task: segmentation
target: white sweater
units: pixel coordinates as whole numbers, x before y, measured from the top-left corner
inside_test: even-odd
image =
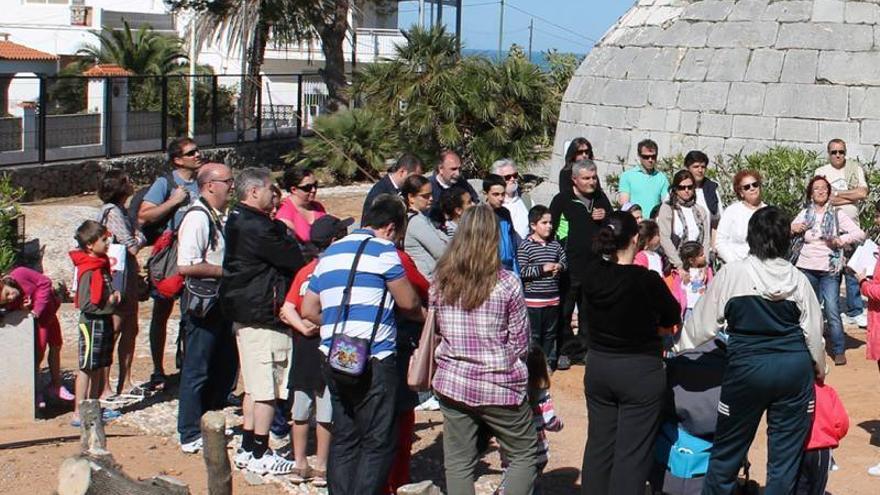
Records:
[[[718,255],[726,264],[745,259],[748,255],[749,248],[746,240],[749,220],[757,209],[752,209],[746,206],[744,202],[737,201],[725,208],[718,225],[715,249]],[[767,206],[762,202],[759,208]]]

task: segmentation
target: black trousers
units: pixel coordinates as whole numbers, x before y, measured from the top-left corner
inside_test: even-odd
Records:
[[[719,406],[718,423],[703,491],[704,495],[730,495],[735,487],[738,473],[753,440],[762,415],[767,412],[768,460],[765,495],[790,495],[795,488],[806,438],[811,428],[814,378],[812,360],[805,349],[803,352],[781,352],[739,357],[731,354],[723,379]]]
[[[556,338],[559,319],[559,306],[549,306],[545,307],[528,307],[528,315],[530,323],[530,344],[540,346],[546,357],[548,363],[554,370],[557,362]]]
[[[590,349],[587,355],[584,379],[588,413],[588,435],[582,469],[582,494],[642,495],[653,464],[653,449],[660,422],[661,411],[666,390],[666,374],[660,356],[603,353]]]
[[[825,495],[825,490],[828,479],[832,454],[832,449],[828,448],[805,451],[801,462],[795,493],[798,495]]]
[[[395,356],[390,356],[381,360],[371,359],[369,374],[356,386],[343,385],[335,381],[331,372],[325,367],[324,373],[331,394],[333,429],[327,469],[329,494],[334,495],[362,495],[381,494],[385,488],[396,445],[396,396],[398,385],[398,375]]]
[[[581,309],[578,314],[578,335],[574,334],[571,324],[572,317],[576,306],[583,309],[584,305],[580,301],[582,296],[580,280],[569,276],[565,276],[561,279],[560,288],[560,298],[561,302],[556,337],[556,350],[557,356],[566,355],[576,361],[580,361],[581,357],[587,350],[587,327],[585,312]]]

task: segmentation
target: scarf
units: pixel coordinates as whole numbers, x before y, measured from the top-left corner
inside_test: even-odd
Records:
[[[702,244],[704,240],[704,230],[705,212],[702,207],[696,207],[696,194],[689,200],[685,201],[680,199],[673,193],[670,203],[673,210],[673,233],[674,231],[674,223],[677,216],[682,226],[682,233],[676,246],[680,244],[681,241],[689,239],[689,235],[688,224],[684,216],[683,208],[690,208],[694,215],[698,229],[698,235],[696,241]]]
[[[839,227],[836,214],[838,210],[826,202],[826,207],[819,224],[820,234],[820,238],[824,240],[830,240],[839,236]],[[829,256],[829,266],[832,273],[838,273],[842,268],[842,249],[829,247],[831,253]],[[814,228],[817,224],[817,205],[811,201],[806,209],[805,216],[805,223],[808,230]]]
[[[92,256],[82,250],[73,250],[68,253],[77,269],[78,273],[77,283],[80,283],[84,274],[90,271],[97,271],[91,278],[90,283],[90,302],[94,305],[99,306],[102,300],[104,285],[104,275],[109,273],[110,267],[109,259],[106,255],[96,256]],[[78,295],[79,290],[74,298],[74,304],[79,307]]]

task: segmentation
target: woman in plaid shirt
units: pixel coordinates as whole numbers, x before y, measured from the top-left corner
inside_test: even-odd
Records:
[[[441,340],[435,355],[437,369],[432,383],[444,417],[444,450],[447,491],[456,494],[474,494],[474,469],[479,456],[476,442],[478,426],[486,425],[506,453],[510,463],[506,476],[507,482],[506,495],[531,495],[536,476],[537,435],[527,397],[528,370],[525,363],[529,340],[529,322],[520,282],[514,274],[502,268],[498,252],[499,230],[494,213],[487,205],[469,209],[462,218],[451,244],[437,264],[430,296],[431,304],[436,310],[437,327]]]

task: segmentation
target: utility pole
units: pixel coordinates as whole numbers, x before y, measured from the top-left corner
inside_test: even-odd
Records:
[[[499,61],[502,56],[503,39],[504,19],[504,0],[500,0],[500,6],[499,27],[498,42],[498,46],[497,55]]]
[[[425,9],[424,0],[419,0],[418,7],[419,26],[420,28],[424,28],[425,15]]]
[[[459,59],[461,57],[461,40],[462,18],[462,0],[457,0],[456,15],[455,25],[456,41],[457,50]]]
[[[534,22],[534,18],[530,18],[529,31],[528,54],[528,59],[530,63],[532,60],[532,46],[533,36]]]
[[[443,8],[445,0],[439,0],[438,8],[438,12],[436,25],[439,27],[442,25],[443,12]]]
[[[196,25],[197,13],[193,8],[190,22],[189,43],[189,70],[188,93],[188,108],[187,131],[187,135],[190,139],[194,138],[195,133],[196,111],[195,107],[196,103],[196,61],[197,57],[196,38]]]

